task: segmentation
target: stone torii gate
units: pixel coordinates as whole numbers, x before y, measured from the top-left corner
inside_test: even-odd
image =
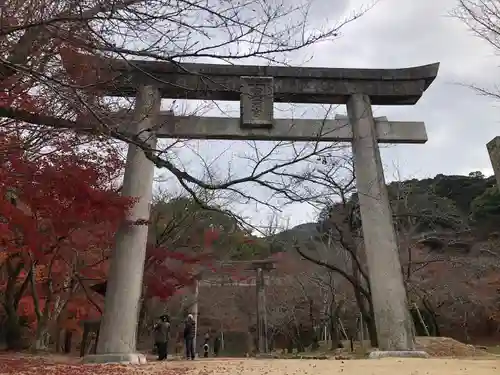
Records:
[[[177,65],[157,62],[108,60],[105,65],[122,75],[101,87],[105,95],[120,96],[136,96],[137,100],[130,127],[125,130],[140,135],[154,148],[157,137],[180,137],[210,139],[240,139],[336,140],[352,142],[358,190],[373,302],[380,349],[384,351],[414,349],[411,318],[408,312],[405,289],[400,267],[399,254],[377,141],[400,143],[424,143],[426,139],[424,123],[399,123],[373,118],[371,105],[406,105],[416,103],[438,74],[438,64],[405,69],[333,69],[189,64]],[[88,361],[108,362],[113,361],[144,362],[144,357],[135,353],[135,334],[142,279],[142,265],[144,260],[147,226],[123,226],[117,233],[113,259],[110,268],[103,320],[96,355],[89,357]],[[237,121],[225,119],[205,120],[198,118],[178,119],[170,117],[163,123],[159,117],[161,97],[190,99],[241,100],[241,118]],[[129,213],[129,220],[148,219],[154,166],[137,146],[129,145],[122,193],[140,198]],[[328,122],[275,120],[273,114],[273,101],[281,102],[347,104],[348,120],[339,119]]]
[[[223,262],[224,265],[231,265],[235,266],[243,264],[246,264],[245,270],[250,270],[255,272],[256,282],[255,281],[256,293],[256,309],[257,345],[257,349],[259,353],[267,353],[268,349],[267,332],[267,313],[265,293],[265,273],[275,269],[276,260],[272,259],[262,259],[260,260]],[[194,288],[195,301],[192,310],[196,325],[195,326],[195,331],[198,332],[198,320],[199,314],[198,310],[199,282],[202,278],[202,273],[199,273]],[[195,333],[194,341],[195,353],[196,351],[196,343],[197,333]]]
[[[119,129],[137,135],[154,148],[158,137],[221,139],[340,141],[352,142],[357,186],[379,346],[382,351],[406,351],[414,349],[411,318],[409,314],[401,269],[397,242],[383,172],[378,143],[424,143],[428,140],[423,122],[395,122],[373,117],[371,105],[414,105],[438,74],[439,63],[404,69],[366,69],[304,68],[202,64],[176,64],[146,61],[126,61],[109,59],[102,62],[101,71],[108,69],[116,78],[97,85],[105,96],[136,96],[136,106],[130,117],[130,125]],[[145,363],[144,356],[136,353],[136,328],[143,273],[147,235],[147,225],[124,226],[118,230],[108,277],[108,288],[96,355],[86,357],[87,362],[116,362]],[[128,214],[128,220],[148,219],[154,167],[138,146],[129,144],[122,194],[139,198]],[[168,113],[160,113],[161,97],[166,98],[224,100],[241,101],[241,119],[184,117],[173,117]],[[273,102],[347,104],[348,117],[331,120],[299,120],[273,119]]]

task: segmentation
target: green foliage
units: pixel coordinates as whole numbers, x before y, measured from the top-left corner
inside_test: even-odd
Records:
[[[471,204],[471,217],[475,220],[486,220],[500,217],[500,191],[496,186],[488,188],[485,192],[474,199]]]
[[[208,209],[191,199],[184,197],[167,200],[160,200],[153,205],[152,212],[152,221],[161,227],[157,229],[165,229],[165,227],[176,227],[185,229],[189,229],[191,233],[196,232],[202,233],[209,228],[217,229],[221,232],[232,232],[238,227],[235,219],[218,207],[207,205]]]
[[[440,174],[431,179],[413,180],[417,185],[423,188],[426,188],[434,192],[437,196],[450,199],[463,214],[468,215],[471,204],[473,200],[495,184],[493,177],[486,178],[479,172],[473,172],[466,176],[462,176],[452,175],[448,176]]]
[[[156,233],[156,238],[162,241],[161,245],[178,247],[189,246],[191,238],[198,237],[208,228],[217,229],[222,234],[214,243],[214,251],[227,259],[238,260],[263,259],[277,252],[286,252],[294,241],[305,242],[320,240],[321,234],[325,232],[329,214],[334,211],[338,214],[344,212],[350,216],[351,224],[355,230],[360,228],[360,219],[357,193],[351,194],[346,207],[339,202],[330,207],[325,207],[320,213],[318,223],[303,224],[268,238],[260,238],[251,236],[239,226],[234,218],[215,207],[207,210],[191,199],[183,198],[156,201],[153,206],[151,231]],[[416,232],[449,229],[460,231],[481,221],[482,226],[487,221],[500,216],[500,194],[496,188],[494,177],[487,178],[480,172],[472,172],[467,176],[447,176],[440,174],[433,178],[419,180],[415,179],[388,184],[388,192],[397,227],[401,229],[407,227],[416,228]]]
[[[416,228],[416,232],[423,232],[447,229],[460,230],[467,226],[467,215],[461,212],[458,208],[455,202],[447,197],[439,196],[435,191],[433,186],[425,187],[419,184],[418,181],[413,180],[402,182],[396,182],[389,185],[388,190],[396,223],[399,228],[411,226]]]
[[[479,171],[474,171],[476,172],[470,172],[469,175],[470,178],[479,179],[484,179],[485,177],[483,173]]]
[[[222,209],[214,206],[203,206],[189,198],[183,197],[172,199],[159,199],[153,204],[149,229],[149,242],[175,251],[188,252],[206,251],[203,245],[203,239],[207,231],[213,230],[219,234],[211,245],[213,252],[218,256],[225,256],[232,246],[231,241],[233,233],[240,231],[236,221],[230,214],[226,214]]]
[[[420,212],[425,221],[431,221],[442,229],[459,229],[463,225],[474,226],[480,218],[483,225],[485,220],[491,219],[495,214],[495,197],[495,177],[486,177],[480,172],[472,172],[467,176],[452,175],[448,176],[440,174],[433,178],[419,180],[415,179],[389,184],[389,195],[394,197],[395,186],[405,185],[407,187],[412,186],[408,191],[410,200],[409,205],[413,207],[411,211]]]
[[[255,237],[247,237],[242,241],[234,240],[234,246],[233,251],[231,251],[230,256],[232,260],[244,260],[263,259],[268,258],[271,254],[271,248],[267,242],[263,239]]]
[[[459,231],[477,228],[480,219],[482,229],[487,232],[495,226],[492,219],[500,216],[500,197],[493,177],[486,177],[480,172],[471,172],[468,176],[444,175],[440,174],[434,177],[420,180],[416,179],[395,182],[388,184],[388,193],[394,216],[395,224],[399,230],[413,230],[417,233],[432,231],[449,230]],[[332,211],[336,212],[343,207],[342,203],[338,202],[332,206],[326,207],[319,213],[320,230],[324,228],[328,220],[328,216]],[[358,198],[356,193],[353,193],[348,203],[357,206]],[[349,210],[355,219],[360,217],[356,208]],[[358,229],[355,224],[354,229]]]
[[[261,259],[270,256],[270,246],[262,239],[251,236],[239,226],[235,218],[218,207],[208,205],[204,207],[190,198],[183,197],[172,199],[159,199],[153,204],[150,228],[150,242],[155,241],[158,246],[165,246],[177,251],[183,251],[192,252],[197,250],[200,240],[206,231],[212,229],[220,234],[210,247],[218,259],[241,260]]]

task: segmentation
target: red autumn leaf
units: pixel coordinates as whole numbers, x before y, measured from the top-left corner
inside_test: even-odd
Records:
[[[89,316],[90,306],[83,289],[86,279],[103,280],[106,276],[106,259],[113,242],[114,235],[132,200],[120,196],[112,186],[111,176],[122,167],[120,158],[91,149],[76,152],[70,148],[60,147],[57,152],[39,155],[35,158],[20,147],[20,139],[0,132],[0,217],[2,221],[0,228],[0,242],[2,246],[2,259],[23,266],[14,274],[1,277],[15,277],[16,284],[10,287],[20,290],[22,284],[33,275],[35,284],[26,291],[17,308],[20,315],[27,316],[30,324],[36,324],[37,311],[55,311],[55,301],[68,302],[66,308],[70,310],[74,299],[79,307],[74,313],[79,318]],[[7,288],[7,283],[2,280],[0,288]],[[84,284],[75,286],[78,280]]]
[[[16,353],[8,353],[10,354],[0,356],[0,373],[4,375],[34,375],[42,373],[48,375],[62,375],[66,374],[77,375],[133,375],[139,372],[137,367],[117,364],[89,365],[85,365],[74,359],[54,360],[54,357],[45,357]],[[178,375],[188,372],[187,369],[177,366],[174,368],[163,367],[152,373],[165,375]]]

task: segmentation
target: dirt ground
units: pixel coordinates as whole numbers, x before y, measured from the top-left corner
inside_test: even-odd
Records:
[[[488,359],[461,359],[449,358],[421,359],[340,360],[286,359],[199,359],[195,361],[176,360],[165,362],[150,361],[147,365],[141,366],[111,365],[83,365],[78,358],[59,358],[55,356],[46,357],[17,354],[2,354],[0,358],[0,375],[162,375],[332,375],[336,374],[359,375],[498,375],[500,368],[500,357],[488,357]]]
[[[173,369],[177,367],[187,374],[192,375],[255,375],[259,374],[266,375],[328,375],[344,373],[351,375],[436,375],[497,375],[500,371],[500,359],[477,360],[463,359],[399,359],[359,360],[280,360],[246,359],[240,360],[229,359],[225,360],[200,360],[192,362],[180,361],[157,365]]]

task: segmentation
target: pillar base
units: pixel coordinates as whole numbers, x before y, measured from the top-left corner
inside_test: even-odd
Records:
[[[146,356],[140,353],[111,353],[107,354],[98,354],[88,355],[83,358],[83,363],[86,364],[122,364],[139,365],[143,365],[147,363]]]
[[[370,359],[393,358],[430,358],[429,354],[424,351],[407,350],[407,351],[371,351],[368,358]]]

